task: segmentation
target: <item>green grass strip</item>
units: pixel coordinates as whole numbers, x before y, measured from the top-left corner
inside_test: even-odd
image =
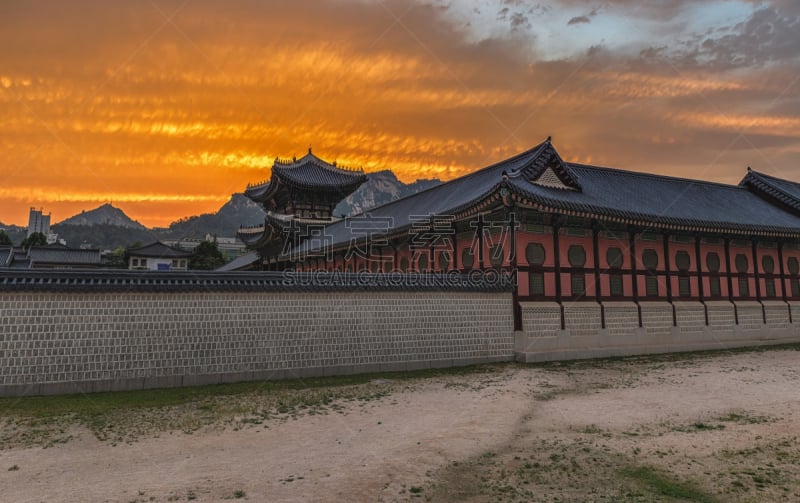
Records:
[[[481,365],[435,369],[427,369],[405,372],[390,372],[268,381],[256,381],[185,387],[80,394],[0,398],[0,417],[23,417],[46,418],[71,414],[102,414],[118,410],[128,409],[165,407],[200,401],[207,398],[251,393],[268,394],[272,392],[358,385],[365,384],[376,379],[402,380],[428,378],[449,375],[464,375],[496,372],[504,364],[487,364]]]
[[[661,474],[652,468],[644,466],[626,468],[621,473],[625,476],[640,482],[647,486],[654,492],[661,495],[700,503],[714,503],[717,501],[711,496],[697,488],[693,482],[681,482],[667,477]]]

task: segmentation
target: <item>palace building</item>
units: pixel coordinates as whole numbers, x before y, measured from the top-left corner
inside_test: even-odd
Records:
[[[263,207],[266,213],[265,221],[262,225],[240,228],[238,236],[247,246],[257,250],[261,265],[270,268],[287,267],[286,258],[294,247],[327,226],[340,220],[333,215],[334,207],[366,181],[366,175],[360,170],[349,169],[329,163],[315,156],[309,147],[308,154],[300,159],[285,160],[275,159],[270,180],[248,186],[245,192],[246,196]]]
[[[793,324],[793,302],[800,306],[800,184],[765,175],[749,169],[738,186],[564,162],[549,139],[515,156],[440,185],[346,219],[333,219],[330,208],[362,183],[364,174],[342,170],[309,155],[291,163],[276,162],[270,183],[249,187],[246,194],[271,210],[263,227],[241,230],[242,239],[259,250],[262,268],[273,270],[430,273],[452,271],[494,270],[515,275],[515,329],[522,330],[525,309],[540,327],[552,323],[543,333],[550,334],[573,328],[570,333],[595,333],[613,326],[631,333],[652,325],[678,327],[688,311],[693,323],[707,327],[717,322],[737,326],[746,318],[766,323],[771,315]]]

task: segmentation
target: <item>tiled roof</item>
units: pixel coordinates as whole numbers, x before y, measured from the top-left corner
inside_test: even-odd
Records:
[[[219,272],[224,272],[241,270],[245,270],[255,266],[259,260],[258,252],[251,251],[234,259],[228,263],[216,269]]]
[[[133,257],[169,258],[185,258],[191,256],[191,252],[174,249],[159,241],[155,242],[139,248],[129,250],[129,255]]]
[[[44,247],[32,247],[28,252],[28,258],[34,267],[37,264],[52,264],[101,266],[101,257],[100,250],[96,249],[73,249],[60,246],[46,246]]]
[[[309,153],[301,158],[285,161],[277,159],[272,168],[272,174],[270,182],[248,186],[244,193],[250,198],[257,201],[266,200],[277,187],[276,180],[283,184],[306,189],[340,191],[350,192],[366,181],[366,176],[362,170],[346,169],[327,162],[312,154],[309,148]]]
[[[360,217],[385,220],[387,234],[403,231],[411,226],[413,216],[455,215],[497,194],[504,186],[517,197],[542,210],[647,226],[747,234],[800,236],[800,218],[762,199],[745,187],[562,162],[549,140],[513,157],[449,182],[370,210],[366,213],[328,226],[325,232],[326,244],[341,246],[352,241],[357,235],[353,233],[353,220]],[[535,182],[546,169],[551,169],[570,190]],[[303,243],[293,251],[301,255],[313,250],[309,243]],[[794,190],[800,202],[800,184],[782,181]]]
[[[494,192],[500,185],[503,174],[528,167],[537,161],[540,154],[551,148],[550,142],[544,142],[531,149],[505,160],[464,176],[381,206],[369,210],[363,214],[331,224],[325,228],[325,238],[334,245],[350,242],[352,238],[357,237],[353,232],[352,222],[359,217],[383,220],[389,233],[411,227],[415,217],[433,215],[451,215],[459,212]],[[310,250],[308,244],[304,243],[299,246],[296,251],[301,254]]]
[[[13,247],[0,247],[0,267],[5,267],[9,266],[12,260],[14,255],[14,251]]]
[[[800,212],[800,184],[761,173],[748,168],[748,172],[739,185],[745,187],[749,187],[754,191],[764,197],[786,206],[791,210]]]
[[[0,291],[114,292],[151,291],[160,292],[217,291],[279,292],[430,291],[476,291],[511,292],[513,285],[510,278],[504,275],[484,278],[467,275],[412,274],[399,276],[379,274],[351,273],[319,273],[309,274],[285,272],[240,272],[194,271],[190,274],[184,272],[87,270],[17,270],[5,269],[0,276]]]
[[[648,174],[600,167],[567,163],[568,168],[581,184],[581,192],[559,190],[536,185],[518,177],[509,177],[509,187],[526,199],[549,210],[580,213],[584,215],[652,225],[752,233],[779,233],[800,234],[800,218],[770,204],[743,187],[703,181]]]

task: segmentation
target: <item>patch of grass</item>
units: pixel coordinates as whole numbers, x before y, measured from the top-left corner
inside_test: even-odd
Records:
[[[28,397],[0,398],[0,416],[11,417],[50,417],[71,414],[88,414],[100,415],[108,412],[129,409],[167,407],[193,402],[202,402],[204,399],[250,393],[266,393],[274,391],[301,390],[320,388],[333,388],[370,383],[374,380],[400,380],[423,379],[445,376],[494,373],[505,364],[485,364],[478,365],[437,369],[427,369],[405,372],[390,372],[272,381],[258,381],[176,388],[168,388],[84,394],[60,395]],[[215,405],[203,402],[201,409],[212,412]]]
[[[725,424],[716,424],[708,423],[700,421],[697,421],[688,426],[676,426],[672,427],[672,430],[678,432],[685,432],[685,433],[701,431],[706,431],[725,430]]]
[[[15,464],[15,465],[12,466],[8,468],[8,471],[15,471],[19,470],[19,466]]]
[[[725,425],[719,424],[715,425],[702,422],[695,422],[693,425],[694,428],[698,430],[720,430],[725,428]]]
[[[234,490],[233,497],[236,499],[240,499],[245,497],[246,495],[245,491],[240,489],[235,491]]]
[[[234,431],[261,426],[268,420],[287,421],[305,415],[340,413],[344,410],[342,402],[355,401],[361,405],[382,399],[395,391],[408,389],[426,379],[439,378],[449,381],[472,375],[493,376],[511,364],[486,364],[473,366],[390,373],[379,373],[278,381],[247,382],[182,388],[172,388],[77,395],[48,396],[0,399],[0,450],[16,446],[51,446],[71,440],[68,427],[81,426],[89,430],[98,440],[110,442],[115,445],[166,431],[180,431],[188,435],[208,426],[232,427]]]
[[[635,480],[645,485],[657,494],[670,497],[683,499],[694,502],[705,503],[714,503],[716,500],[711,496],[697,488],[695,484],[691,482],[680,482],[658,472],[652,468],[644,466],[626,468],[620,472],[622,475]]]
[[[745,411],[735,412],[732,411],[725,415],[718,418],[719,421],[726,422],[732,422],[742,424],[760,424],[777,421],[775,420],[777,419],[766,416],[751,414]]]

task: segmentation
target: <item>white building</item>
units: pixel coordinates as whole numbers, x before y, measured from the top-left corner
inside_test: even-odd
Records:
[[[132,270],[179,270],[184,271],[188,269],[188,261],[191,254],[190,252],[174,249],[161,242],[157,241],[148,245],[135,249],[129,250],[129,259],[128,268]]]
[[[29,214],[29,219],[27,233],[28,237],[37,232],[47,236],[50,234],[50,222],[51,216],[50,214],[44,215],[42,209],[37,210],[31,206]]]

